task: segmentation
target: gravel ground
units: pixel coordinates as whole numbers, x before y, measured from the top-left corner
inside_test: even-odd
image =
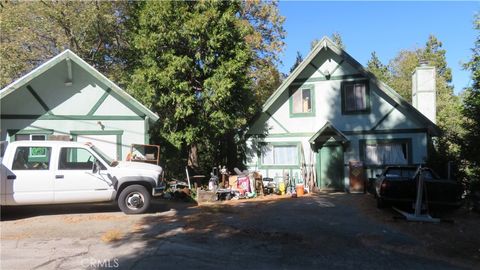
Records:
[[[448,217],[455,219],[455,223],[427,224],[410,223],[391,218],[396,214],[389,210],[377,210],[373,198],[367,195],[338,194],[313,194],[299,198],[272,196],[262,198],[201,205],[176,202],[156,201],[150,214],[128,216],[118,211],[117,207],[111,204],[87,205],[35,206],[2,209],[1,236],[1,269],[83,269],[88,268],[119,269],[170,269],[174,267],[200,269],[395,269],[478,269],[480,262],[479,216],[458,211]]]

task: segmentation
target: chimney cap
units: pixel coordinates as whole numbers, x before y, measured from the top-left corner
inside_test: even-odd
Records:
[[[419,65],[422,67],[428,66],[429,65],[429,61],[425,59],[420,59],[419,61]]]

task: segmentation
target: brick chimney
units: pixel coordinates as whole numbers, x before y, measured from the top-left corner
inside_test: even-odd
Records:
[[[416,68],[412,75],[412,105],[424,115],[434,123],[436,123],[436,74],[435,67],[429,66],[427,62],[421,61],[420,66]]]

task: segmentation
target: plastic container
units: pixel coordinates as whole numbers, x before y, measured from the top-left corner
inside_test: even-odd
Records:
[[[296,190],[297,196],[303,196],[304,194],[304,184],[300,183],[296,185]]]

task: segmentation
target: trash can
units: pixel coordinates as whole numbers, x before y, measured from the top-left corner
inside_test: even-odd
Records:
[[[296,192],[297,196],[303,196],[304,194],[304,184],[302,183],[298,183],[300,184],[296,184]]]
[[[365,193],[366,189],[364,188],[366,187],[365,182],[366,177],[365,176],[365,170],[362,162],[358,161],[349,161],[349,183],[350,181],[349,189],[351,193]]]

